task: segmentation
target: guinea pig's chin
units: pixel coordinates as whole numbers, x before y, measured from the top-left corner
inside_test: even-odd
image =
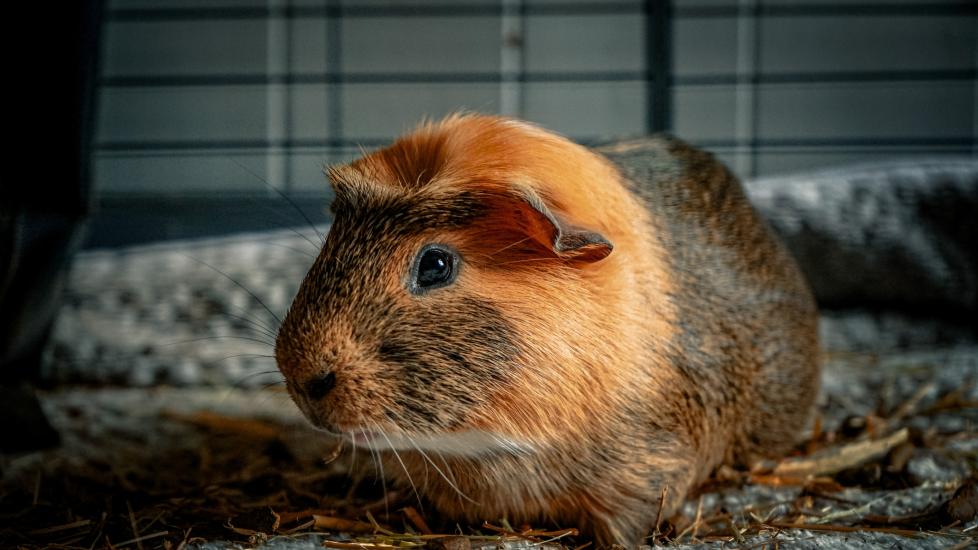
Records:
[[[493,454],[531,454],[535,449],[534,445],[526,441],[482,430],[468,430],[435,434],[422,434],[410,435],[402,433],[389,433],[379,430],[354,429],[342,431],[343,436],[355,446],[372,450],[414,451],[424,453],[431,451],[444,455],[473,458]]]
[[[301,412],[312,426],[319,431],[325,432],[334,436],[341,436],[343,435],[339,429],[325,418],[326,415],[321,413],[314,408],[300,403],[297,403]]]

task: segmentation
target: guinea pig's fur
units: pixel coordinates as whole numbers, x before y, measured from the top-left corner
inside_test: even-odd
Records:
[[[448,518],[474,523],[505,517],[514,523],[550,521],[579,528],[600,544],[635,544],[681,504],[688,491],[721,463],[746,463],[790,449],[806,426],[818,387],[816,308],[796,265],[749,204],[736,178],[710,155],[666,136],[627,143],[597,153],[525,122],[481,115],[457,115],[422,126],[388,147],[328,171],[335,193],[333,225],[279,331],[275,355],[292,397],[314,425],[381,454],[387,474],[421,494]],[[458,252],[457,279],[450,285],[423,291],[412,288],[418,254],[431,242]]]

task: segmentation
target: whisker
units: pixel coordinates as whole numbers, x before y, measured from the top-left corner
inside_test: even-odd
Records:
[[[317,256],[305,250],[300,249],[283,243],[274,242],[270,241],[264,241],[262,244],[264,245],[275,246],[282,248],[287,249],[310,258],[314,260]],[[300,237],[306,237],[302,234],[298,233]],[[296,232],[293,228],[288,228],[293,230],[293,232]],[[317,251],[319,250],[317,247]]]
[[[407,438],[412,445],[432,466],[458,495],[472,503],[478,505],[480,503],[469,497],[459,489],[455,483],[446,476],[446,475],[418,445],[409,435]]]
[[[512,247],[520,244],[530,239],[532,237],[524,237],[524,238],[505,246],[502,248],[491,253],[492,254],[485,255],[486,258],[491,258],[496,255]]]
[[[386,479],[383,464],[383,460],[380,454],[380,450],[368,442],[368,448],[371,452],[375,463],[375,472],[380,480],[381,481],[384,498],[385,514],[389,517],[389,497],[386,483]],[[365,440],[368,440],[366,434],[363,428],[360,428],[361,433],[364,437]]]
[[[236,159],[229,157],[231,161],[237,165],[242,169],[256,178],[278,194],[281,197],[287,201],[300,215],[320,238],[320,240],[324,240],[324,235],[320,233],[308,216],[305,213],[289,196],[279,189],[271,184],[265,179],[244,165]]]
[[[248,380],[254,378],[267,375],[274,374],[281,374],[276,370],[274,371],[262,371],[248,374],[243,376],[236,380],[231,383],[232,387],[239,388]],[[277,383],[281,383],[284,381],[282,380],[275,382]],[[227,358],[238,357],[236,356],[231,356]]]
[[[275,358],[275,355],[263,354],[238,354],[223,358],[222,360],[235,357],[249,357],[270,358]],[[264,371],[264,373],[274,373],[279,371]]]
[[[161,344],[162,347],[166,347],[194,342],[210,340],[230,339],[250,341],[264,344],[274,349],[274,343],[252,337],[228,335],[226,336],[212,336],[181,340]]]
[[[229,313],[224,313],[224,316],[243,321],[249,324],[254,328],[258,330],[261,334],[272,337],[273,339],[277,337],[277,334],[268,327],[256,321],[246,317]]]
[[[352,450],[351,455],[350,464],[349,464],[347,477],[352,478],[356,463],[357,459],[357,445],[351,445]]]
[[[270,395],[267,390],[286,382],[284,378],[258,386],[257,390],[253,388],[249,388],[243,384],[248,379],[271,374],[277,374],[282,375],[276,370],[272,371],[267,371],[253,372],[245,375],[229,384],[221,393],[223,395],[222,399],[228,399],[236,390],[251,391],[257,391],[260,395],[260,397],[267,397]],[[223,359],[229,359],[236,356],[232,355]],[[241,356],[254,355],[252,354],[241,354]],[[259,356],[263,358],[269,356]]]
[[[245,384],[248,380],[262,376],[277,375],[279,379],[269,382],[264,383],[258,388],[262,391],[277,385],[284,384],[285,380],[280,371],[276,370],[266,370],[248,373],[243,375],[232,381],[228,384],[228,391],[243,389],[249,389]],[[275,357],[272,355],[258,354],[234,354],[216,360],[199,363],[203,367],[209,367],[230,359],[244,357],[271,358]]]
[[[310,239],[308,236],[292,227],[285,227],[289,230],[310,244],[318,252],[320,248],[320,245]],[[303,252],[313,258],[316,257],[315,256],[307,252]],[[298,252],[300,251],[292,247],[287,247]],[[268,210],[274,212],[274,211],[270,209]]]
[[[240,288],[244,290],[253,298],[281,325],[282,321],[256,294],[236,280],[217,268],[208,263],[186,254],[181,254],[186,257],[211,269],[223,276]]]
[[[442,451],[435,451],[441,460],[443,465],[448,473],[448,475],[452,481],[458,483],[451,468],[449,464]]]
[[[419,507],[423,511],[424,509],[418,491],[412,478],[405,464],[394,447],[386,433],[375,424],[373,428],[382,435],[387,442],[396,459],[402,467],[402,469],[407,477],[409,482],[416,497]]]
[[[380,471],[380,476],[384,497],[385,515],[389,517],[389,498],[388,491],[386,483],[386,476],[384,470],[383,462],[383,458],[380,453],[382,452],[378,449],[377,452],[378,460],[378,464]]]
[[[404,425],[403,417],[397,412],[391,409],[386,405],[382,403],[382,410],[398,425]],[[429,484],[428,463],[427,461],[421,461],[425,468],[424,475],[424,482],[423,486],[427,488]],[[410,440],[411,440],[410,436],[405,433],[404,436]],[[414,444],[412,439],[412,445]]]
[[[377,456],[375,449],[371,446],[368,445],[367,448],[370,454],[374,464],[375,483],[378,476],[379,478],[379,470],[377,466]],[[359,430],[365,441],[367,439],[365,430],[363,428],[359,428]]]
[[[253,327],[260,330],[265,334],[273,337],[277,336],[275,328],[267,325],[259,320],[259,318],[253,318],[249,316],[251,312],[244,308],[231,305],[227,305],[227,311],[221,313],[222,315],[248,323]]]
[[[253,315],[251,311],[244,307],[226,304],[226,310],[220,313],[227,316],[238,315],[241,320],[249,321],[249,320],[257,326],[262,328],[270,334],[277,337],[277,326],[270,326],[269,324],[263,323],[259,315]]]
[[[284,385],[285,384],[284,380],[280,380],[278,381],[272,382],[264,384],[260,387],[260,391],[265,391],[272,388],[276,386]]]

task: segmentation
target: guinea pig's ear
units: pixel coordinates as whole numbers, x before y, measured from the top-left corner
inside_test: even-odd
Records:
[[[514,188],[504,209],[515,229],[535,241],[560,258],[571,261],[589,263],[601,260],[608,256],[613,250],[613,244],[599,233],[576,225],[553,212],[534,191],[525,187],[519,186]]]

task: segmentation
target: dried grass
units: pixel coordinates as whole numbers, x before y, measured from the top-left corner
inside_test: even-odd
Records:
[[[343,549],[379,549],[421,547],[443,549],[544,546],[578,549],[588,544],[572,527],[553,525],[514,527],[504,520],[460,527],[431,513],[423,514],[410,505],[411,493],[395,491],[385,497],[369,471],[350,467],[349,456],[311,457],[296,455],[283,434],[289,430],[270,420],[228,417],[212,412],[188,414],[164,412],[157,425],[144,427],[147,439],[134,441],[110,433],[75,449],[39,456],[35,467],[7,477],[0,491],[0,546],[26,548],[181,548],[196,541],[229,540],[255,544],[275,538],[320,535],[325,547]],[[915,417],[975,406],[960,394],[940,396],[925,406],[926,391],[916,392],[885,417],[863,423],[864,431],[846,435],[819,427],[795,456],[743,472],[722,467],[700,491],[694,514],[658,518],[651,541],[665,545],[695,541],[726,541],[750,547],[749,537],[764,533],[773,546],[790,534],[796,541],[802,532],[882,533],[904,537],[942,535],[959,540],[961,549],[973,543],[974,531],[961,529],[978,515],[978,486],[973,478],[959,482],[953,495],[933,507],[898,516],[882,515],[840,493],[844,485],[853,486],[852,473],[873,466],[888,475],[898,475],[914,449],[955,441],[958,434],[925,437],[908,430],[905,422]],[[790,500],[723,510],[704,508],[704,496],[711,491],[735,491],[754,486],[798,489]],[[157,433],[170,433],[169,439],[152,443]]]

